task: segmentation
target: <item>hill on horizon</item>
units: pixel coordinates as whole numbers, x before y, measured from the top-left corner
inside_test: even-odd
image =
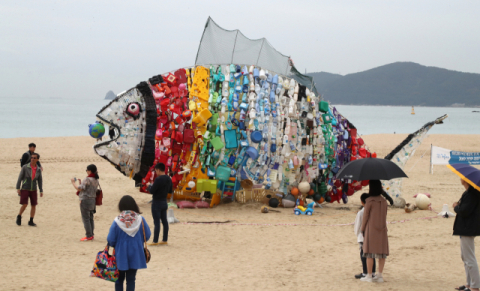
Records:
[[[112,100],[116,98],[117,97],[115,93],[114,92],[110,90],[110,91],[107,92],[105,98],[107,100]]]
[[[451,106],[456,103],[468,106],[480,106],[480,74],[459,72],[435,67],[429,67],[411,62],[396,62],[357,73],[342,75],[323,72],[306,74],[313,77],[318,91],[324,98],[334,104],[357,105],[392,105],[415,106]]]

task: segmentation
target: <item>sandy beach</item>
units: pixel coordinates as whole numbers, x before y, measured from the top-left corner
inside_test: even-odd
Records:
[[[212,209],[197,209],[175,210],[175,215],[182,223],[170,225],[169,246],[151,247],[152,259],[147,269],[139,270],[136,283],[138,290],[450,290],[465,283],[464,267],[460,257],[459,238],[451,236],[454,219],[437,218],[435,211],[418,211],[408,214],[402,209],[388,208],[390,255],[387,260],[384,273],[385,284],[365,283],[355,279],[353,275],[362,272],[358,248],[352,225],[360,205],[360,193],[355,193],[347,204],[324,204],[323,209],[316,208],[314,216],[295,216],[290,209],[279,208],[280,213],[260,214],[260,204],[250,203],[221,205]],[[117,203],[124,194],[134,196],[153,231],[153,225],[148,194],[138,193],[133,181],[125,177],[93,152],[94,139],[87,137],[59,137],[55,138],[26,138],[0,139],[0,197],[2,204],[0,244],[3,248],[0,257],[3,263],[0,290],[114,290],[113,283],[89,277],[97,252],[105,247],[109,227],[118,214]],[[445,202],[450,205],[459,199],[463,191],[457,176],[444,166],[435,166],[433,175],[429,174],[430,144],[458,151],[478,151],[480,135],[429,135],[406,165],[405,171],[410,178],[403,182],[403,196],[407,202],[414,202],[413,194],[430,192],[433,210],[439,212]],[[44,197],[39,199],[35,220],[37,228],[27,226],[30,205],[24,214],[21,228],[14,223],[20,207],[15,185],[20,168],[19,160],[30,142],[35,142],[44,171]],[[97,164],[104,195],[104,205],[97,208],[95,219],[95,240],[88,242],[79,241],[85,234],[81,218],[78,199],[70,182],[71,177],[84,178],[86,166],[91,163]],[[382,158],[408,135],[402,134],[364,135],[365,143]],[[231,224],[184,224],[188,222],[222,221],[231,220]]]

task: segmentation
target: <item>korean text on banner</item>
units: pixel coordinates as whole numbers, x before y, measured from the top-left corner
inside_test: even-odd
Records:
[[[467,152],[451,151],[450,156],[449,164],[465,164],[476,165],[480,164],[480,152]]]
[[[440,147],[432,146],[431,153],[431,164],[434,165],[448,165],[451,158],[451,150],[442,148]]]
[[[480,164],[480,152],[467,152],[453,151],[446,149],[440,147],[432,146],[431,155],[431,164],[434,165],[460,164],[465,164],[476,165]]]

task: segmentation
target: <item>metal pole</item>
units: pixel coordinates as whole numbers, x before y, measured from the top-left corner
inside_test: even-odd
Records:
[[[231,63],[233,63],[234,54],[236,45],[236,41],[238,36],[238,29],[237,31],[234,44],[233,50],[232,52]]]

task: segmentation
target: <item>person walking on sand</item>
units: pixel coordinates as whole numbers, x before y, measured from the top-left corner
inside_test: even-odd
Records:
[[[84,180],[78,179],[79,184],[78,187],[75,183],[75,179],[73,177],[71,180],[73,187],[78,191],[77,194],[79,196],[82,219],[86,233],[85,237],[80,240],[83,241],[88,241],[94,239],[94,219],[96,196],[96,191],[99,185],[98,179],[99,179],[97,167],[93,164],[87,166],[86,171],[88,176]]]
[[[150,192],[153,197],[151,209],[154,222],[154,235],[153,242],[149,245],[166,245],[168,240],[168,235],[169,227],[167,219],[167,212],[168,208],[167,197],[169,193],[173,195],[171,178],[165,174],[165,166],[162,162],[155,165],[155,170],[157,177],[151,187]],[[160,228],[160,220],[163,226],[163,240],[160,242],[158,242],[159,238]]]
[[[30,220],[28,223],[29,226],[37,226],[33,221],[35,215],[37,202],[37,184],[40,191],[40,197],[43,197],[43,186],[42,173],[39,168],[38,163],[40,156],[38,153],[32,153],[30,159],[30,163],[24,165],[21,169],[16,185],[17,193],[20,197],[20,204],[22,205],[16,220],[17,225],[21,226],[21,218],[23,213],[28,205],[28,200],[30,199],[31,208],[30,215]]]
[[[363,255],[367,260],[368,275],[359,280],[366,282],[384,282],[382,275],[386,259],[389,254],[389,248],[387,232],[388,231],[386,221],[388,204],[386,200],[381,196],[383,192],[382,185],[379,180],[369,180],[369,198],[366,199],[364,214],[361,230],[364,236]],[[372,275],[374,259],[378,259],[379,263],[378,270],[374,279]]]
[[[461,183],[464,187],[466,191],[462,195],[459,201],[452,205],[457,214],[455,218],[453,229],[453,235],[460,235],[461,257],[464,265],[466,276],[466,284],[455,289],[458,290],[467,290],[478,291],[480,287],[480,277],[479,270],[475,254],[475,246],[474,242],[475,236],[480,236],[480,192],[468,184],[465,180],[461,179]]]
[[[31,159],[31,155],[35,152],[36,146],[36,144],[35,143],[31,143],[27,146],[29,146],[29,151],[25,152],[22,156],[21,161],[20,159],[21,167],[22,167],[27,164],[30,163]],[[40,162],[38,161],[37,160],[37,164],[39,168],[43,171],[43,169]]]
[[[121,198],[118,206],[120,213],[114,220],[110,228],[107,238],[108,245],[114,247],[117,266],[119,273],[119,277],[115,284],[115,291],[123,291],[123,284],[126,278],[126,291],[135,291],[135,283],[137,270],[147,268],[143,243],[149,240],[151,233],[150,229],[144,218],[140,215],[141,213],[137,204],[133,197],[126,195]]]
[[[364,239],[362,231],[361,233],[361,228],[363,220],[364,212],[364,208],[366,201],[367,198],[369,197],[367,193],[363,193],[360,197],[362,207],[358,213],[357,214],[354,224],[354,232],[357,237],[357,241],[359,245],[360,251],[360,256],[362,265],[363,273],[362,273],[355,275],[355,279],[360,279],[367,276],[368,272],[367,267],[367,260],[363,255],[363,243]],[[373,261],[373,270],[371,271],[375,272],[376,265],[375,264],[375,258]]]

